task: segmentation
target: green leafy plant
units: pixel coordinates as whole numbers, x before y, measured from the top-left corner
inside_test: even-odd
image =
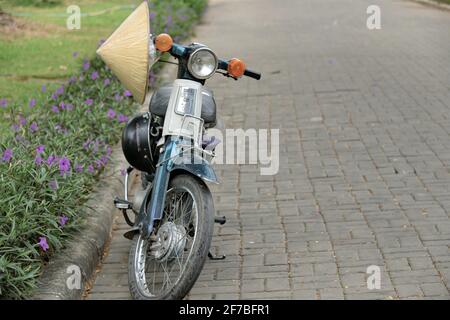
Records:
[[[112,146],[118,142],[122,128],[136,109],[129,91],[125,90],[99,58],[84,59],[80,73],[72,77],[50,93],[44,85],[25,107],[0,97],[0,114],[10,127],[8,134],[3,134],[0,138],[0,219],[0,298],[23,299],[31,295],[42,269],[54,253],[64,248],[64,244],[81,226],[86,213],[82,209],[99,177],[110,162]],[[152,26],[157,32],[166,31],[179,40],[188,36],[192,26],[206,5],[206,1],[192,0],[171,0],[163,2],[150,2],[150,8],[153,15]],[[155,81],[155,74],[151,74],[151,81]]]

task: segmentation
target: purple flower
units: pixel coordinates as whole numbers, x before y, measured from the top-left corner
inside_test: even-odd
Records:
[[[34,98],[30,100],[29,103],[29,107],[32,108],[36,105],[36,98],[35,100]]]
[[[109,110],[107,112],[107,117],[110,119],[114,119],[116,115],[115,111],[111,108],[109,108]]]
[[[42,85],[41,88],[41,92],[45,93],[46,91],[46,85]]]
[[[75,76],[71,76],[69,79],[69,84],[73,83],[77,81],[77,77]]]
[[[92,141],[89,139],[87,140],[83,143],[83,148],[86,150],[88,150],[90,145]]]
[[[121,114],[119,114],[117,118],[119,123],[126,123],[128,120],[128,116]]]
[[[78,174],[79,173],[83,172],[83,166],[80,164],[76,164],[75,166],[75,170]]]
[[[95,72],[92,72],[91,77],[91,79],[95,81],[98,77],[99,75],[97,71],[93,71]]]
[[[131,97],[132,95],[132,94],[129,90],[125,90],[124,95],[126,97]]]
[[[107,77],[104,81],[104,86],[108,86],[110,84],[111,80],[108,78]]]
[[[95,160],[95,162],[94,162],[96,166],[97,169],[99,169],[103,166],[103,162],[100,160]]]
[[[171,26],[172,24],[172,17],[170,14],[168,17],[167,15],[167,20],[166,24],[167,26]]]
[[[4,98],[3,97],[0,101],[0,107],[5,108],[7,105],[7,100]]]
[[[88,60],[84,60],[83,65],[83,70],[85,71],[89,69],[90,68],[90,64]]]
[[[150,20],[153,20],[155,18],[156,14],[155,12],[150,12],[149,16]]]
[[[38,243],[39,245],[43,251],[47,251],[49,249],[49,245],[48,245],[46,237],[39,237],[39,243]]]
[[[36,149],[36,153],[39,154],[43,153],[45,148],[45,146],[43,145],[39,145]]]
[[[62,102],[64,101],[60,102],[59,106],[61,110],[65,110],[66,108],[66,106],[64,102]]]
[[[52,105],[51,110],[53,111],[51,112],[58,113],[59,113],[59,109],[56,105]]]
[[[88,169],[88,172],[92,174],[92,172],[93,174],[95,170],[94,169],[93,165],[89,165],[87,171]]]
[[[53,164],[57,159],[54,155],[50,155],[47,159],[46,163],[47,163],[48,166],[54,165]]]
[[[91,106],[93,103],[93,99],[89,98],[87,99],[86,99],[84,103],[88,106]]]
[[[38,130],[38,126],[36,122],[33,121],[30,126],[31,133],[32,131],[33,133],[37,131]]]
[[[55,95],[59,95],[58,96],[63,94],[65,89],[63,85],[59,87],[58,87],[55,93],[57,94]]]
[[[5,149],[5,150],[2,157],[2,161],[5,162],[10,162],[11,159],[13,155],[13,153],[12,149]]]
[[[14,123],[11,127],[13,131],[17,132],[17,130],[18,132],[20,128],[19,125],[15,124]]]
[[[58,97],[56,94],[57,93],[52,93],[51,98],[52,100],[56,101]]]
[[[59,217],[59,222],[62,228],[65,224],[66,224],[69,219],[67,216],[63,215],[62,215],[60,216]]]
[[[74,58],[78,57],[79,53],[76,51],[72,53],[72,57]]]
[[[34,160],[34,163],[37,165],[41,165],[43,162],[43,160],[41,156],[37,155]]]
[[[116,93],[115,96],[115,100],[117,101],[121,101],[122,100],[122,96],[118,93]]]
[[[54,180],[49,181],[48,185],[50,189],[54,191],[58,189],[58,183],[56,179],[52,179]]]
[[[99,145],[98,141],[96,141],[92,149],[95,154],[98,152]]]
[[[105,155],[101,157],[100,160],[102,164],[102,165],[106,166],[109,160],[109,157]]]
[[[24,118],[21,114],[19,117],[19,123],[21,126],[25,126],[27,122],[26,118]]]
[[[67,110],[69,111],[73,109],[73,104],[70,103],[66,105],[66,110]]]
[[[65,156],[61,158],[59,162],[59,167],[61,176],[63,176],[70,171],[70,160]]]

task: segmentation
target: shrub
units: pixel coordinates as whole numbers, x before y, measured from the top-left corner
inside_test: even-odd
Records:
[[[6,2],[14,5],[21,6],[33,6],[40,7],[53,6],[61,3],[63,1],[61,0],[6,0]]]
[[[10,123],[10,133],[0,136],[0,224],[0,298],[23,298],[31,295],[43,267],[53,254],[63,248],[65,243],[79,228],[85,214],[82,209],[97,179],[110,160],[111,146],[118,142],[122,127],[136,107],[130,95],[97,57],[91,60],[84,60],[80,74],[72,77],[53,92],[47,94],[45,86],[41,89],[46,97],[38,103],[31,97],[28,105],[21,107],[13,102],[0,99],[0,112]],[[186,36],[206,4],[203,0],[172,0],[161,3],[156,1],[149,4],[154,16],[153,31],[167,31],[179,40]],[[24,108],[28,108],[25,116]]]

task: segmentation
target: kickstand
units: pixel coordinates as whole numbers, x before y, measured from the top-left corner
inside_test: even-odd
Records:
[[[227,257],[224,255],[217,256],[212,253],[211,252],[210,250],[208,253],[208,258],[212,260],[223,260]]]

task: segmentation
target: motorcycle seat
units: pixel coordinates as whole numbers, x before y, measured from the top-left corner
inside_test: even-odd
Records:
[[[171,93],[173,86],[163,86],[154,92],[152,96],[151,100],[149,104],[149,109],[150,113],[159,116],[164,117],[167,109]],[[202,88],[202,107],[201,116],[205,123],[210,127],[214,126],[216,122],[216,104],[213,96],[213,92],[206,88]]]

